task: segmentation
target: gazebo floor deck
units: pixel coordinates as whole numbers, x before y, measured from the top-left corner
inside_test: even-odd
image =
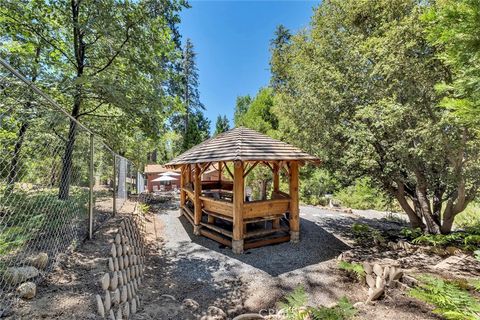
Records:
[[[244,237],[244,248],[249,249],[277,243],[286,242],[290,240],[289,228],[287,219],[281,217],[279,227],[274,228],[273,220],[278,219],[280,216],[271,216],[263,218],[249,219],[244,221],[245,228]],[[216,213],[208,212],[203,212],[202,219],[200,223],[200,234],[224,245],[230,247],[232,246],[233,228],[232,219]],[[194,215],[191,208],[186,205],[181,208],[181,212],[194,227]],[[208,223],[208,214],[216,218],[215,223]]]

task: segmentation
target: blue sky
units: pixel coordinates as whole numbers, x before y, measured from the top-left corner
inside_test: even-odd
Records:
[[[192,39],[197,55],[197,64],[199,71],[201,101],[205,104],[207,117],[211,120],[213,129],[218,114],[225,114],[230,119],[232,124],[236,96],[249,94],[253,96],[263,86],[268,85],[270,76],[269,67],[269,43],[277,25],[283,24],[293,32],[297,31],[308,26],[313,9],[320,1],[190,1],[190,2],[192,8],[185,10],[181,14],[182,21],[180,28],[184,41],[188,38]]]

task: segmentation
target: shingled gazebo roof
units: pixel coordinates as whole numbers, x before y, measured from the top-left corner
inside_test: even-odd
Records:
[[[188,150],[165,165],[169,167],[176,167],[184,164],[205,163],[211,162],[230,161],[286,161],[297,160],[318,163],[319,159],[304,152],[300,149],[284,142],[269,137],[254,130],[243,127],[238,127],[213,137],[194,147]]]

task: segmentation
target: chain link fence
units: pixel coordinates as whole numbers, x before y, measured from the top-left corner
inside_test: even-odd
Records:
[[[68,252],[91,235],[104,222],[118,212],[127,200],[144,190],[144,177],[132,162],[114,152],[97,136],[70,116],[54,101],[0,58],[0,286],[0,316],[14,304],[20,290],[31,282],[37,283],[54,267],[58,254]]]

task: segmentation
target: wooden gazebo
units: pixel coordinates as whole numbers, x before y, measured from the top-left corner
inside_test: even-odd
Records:
[[[248,249],[285,241],[298,242],[300,237],[299,202],[298,192],[299,182],[299,167],[307,162],[318,163],[318,159],[289,144],[274,139],[250,129],[239,127],[223,133],[192,148],[165,165],[170,168],[181,169],[180,190],[180,211],[193,226],[194,234],[205,236],[232,248],[234,253],[242,253],[244,249]],[[273,171],[273,190],[269,200],[246,201],[244,179],[258,165],[265,165]],[[208,169],[213,167],[220,172],[218,181],[201,181],[202,174]],[[280,191],[280,173],[284,169],[289,177],[289,193]]]

